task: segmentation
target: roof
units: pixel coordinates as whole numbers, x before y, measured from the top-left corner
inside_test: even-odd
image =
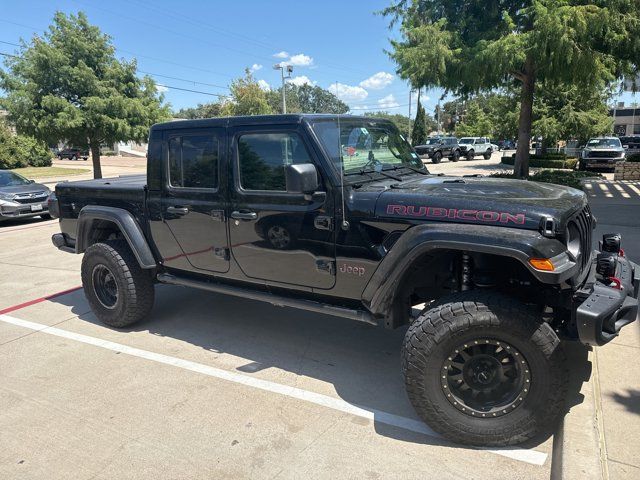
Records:
[[[241,125],[285,124],[300,123],[303,121],[309,121],[332,118],[349,119],[360,119],[366,121],[387,121],[384,119],[375,117],[357,116],[342,114],[338,115],[334,114],[281,114],[279,115],[260,115],[248,116],[220,117],[204,119],[184,120],[179,120],[155,124],[152,128],[155,130],[180,129],[211,127],[227,127]]]

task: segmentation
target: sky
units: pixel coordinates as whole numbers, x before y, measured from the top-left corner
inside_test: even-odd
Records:
[[[264,88],[276,88],[281,84],[280,71],[272,69],[274,64],[284,62],[293,66],[292,83],[308,82],[329,89],[350,106],[352,113],[381,110],[407,115],[409,111],[409,86],[395,74],[395,64],[384,51],[390,49],[390,39],[398,39],[398,30],[388,30],[388,19],[375,13],[389,4],[391,0],[325,0],[318,2],[298,0],[181,0],[101,0],[25,0],[9,2],[4,0],[0,20],[0,52],[12,54],[17,48],[11,44],[43,32],[50,23],[56,9],[68,13],[86,12],[90,22],[112,37],[119,58],[137,59],[139,72],[154,78],[174,110],[216,100],[229,92],[228,86],[233,79],[242,76],[245,68],[249,68]],[[420,100],[431,114],[444,92],[440,89],[424,89]],[[640,101],[640,95],[623,94],[618,101]],[[411,109],[414,116],[416,96],[414,92]]]

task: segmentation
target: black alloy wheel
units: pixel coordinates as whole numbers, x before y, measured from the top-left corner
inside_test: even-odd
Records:
[[[530,368],[526,359],[517,349],[508,343],[493,339],[483,338],[457,346],[451,351],[443,366],[443,376],[441,384],[444,394],[452,405],[465,414],[477,417],[497,417],[511,412],[521,404],[528,393],[531,380]]]
[[[118,286],[115,277],[108,267],[103,264],[97,264],[94,268],[92,274],[92,284],[95,295],[98,300],[103,307],[109,309],[113,309],[117,305],[119,293],[118,292]]]

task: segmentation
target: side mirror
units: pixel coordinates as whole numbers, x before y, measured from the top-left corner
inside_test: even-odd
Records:
[[[623,145],[623,147],[626,151],[627,150],[629,149],[629,145]]]
[[[315,165],[310,163],[298,164],[287,165],[285,171],[287,193],[300,193],[307,194],[315,192],[319,186],[318,174]]]
[[[30,185],[31,184],[35,183],[35,180],[31,179],[29,181]]]

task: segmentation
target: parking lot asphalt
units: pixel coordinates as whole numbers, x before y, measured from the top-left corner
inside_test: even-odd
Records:
[[[552,442],[551,437],[522,449],[482,450],[453,445],[431,434],[417,419],[405,395],[399,367],[399,352],[404,331],[388,331],[345,320],[171,286],[160,286],[151,319],[128,330],[113,330],[96,322],[80,289],[47,299],[42,297],[80,285],[78,256],[60,253],[50,243],[50,235],[58,229],[55,221],[34,221],[0,227],[2,283],[0,298],[0,376],[0,478],[168,478],[453,478],[514,478],[549,478]]]

